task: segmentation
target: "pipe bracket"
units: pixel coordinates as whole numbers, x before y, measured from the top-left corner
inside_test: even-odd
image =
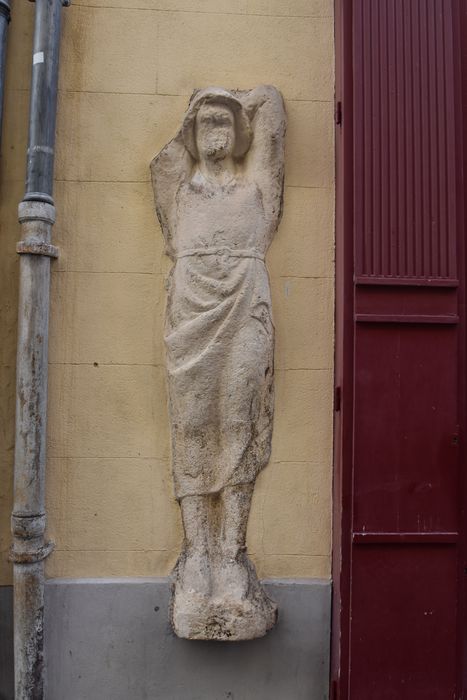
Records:
[[[9,553],[9,561],[15,564],[33,564],[42,561],[48,557],[54,549],[55,545],[52,541],[48,541],[43,545],[32,550],[24,551],[19,551],[15,549],[15,545],[12,546]]]
[[[47,256],[53,258],[58,258],[59,254],[58,248],[54,245],[42,242],[35,242],[19,241],[16,246],[16,252],[19,254],[29,254]]]

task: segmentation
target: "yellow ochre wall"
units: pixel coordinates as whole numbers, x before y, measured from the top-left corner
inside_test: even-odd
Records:
[[[149,173],[149,161],[176,132],[193,88],[211,85],[248,89],[262,82],[275,84],[285,96],[288,120],[284,219],[268,256],[276,331],[276,412],[271,465],[258,477],[249,527],[248,545],[261,577],[326,577],[330,576],[332,449],[334,190],[333,92],[334,88],[333,0],[75,0],[64,10],[58,115],[55,198],[58,216],[53,235],[61,258],[52,264],[47,491],[49,533],[57,547],[47,562],[48,577],[135,576],[167,575],[175,563],[182,539],[180,516],[172,492],[162,333],[165,298],[164,279],[170,267],[155,219]],[[23,191],[34,4],[15,1],[9,38],[7,87],[0,197],[2,258],[0,263],[1,381],[0,417],[1,449],[0,541],[3,559],[0,583],[10,582],[11,573],[5,554],[8,547],[14,436],[14,377],[18,262],[13,248],[20,235],[15,212]]]

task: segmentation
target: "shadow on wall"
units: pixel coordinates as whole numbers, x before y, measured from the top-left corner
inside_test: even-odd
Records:
[[[13,590],[11,586],[1,586],[0,589],[0,700],[14,700],[14,676],[13,653]]]

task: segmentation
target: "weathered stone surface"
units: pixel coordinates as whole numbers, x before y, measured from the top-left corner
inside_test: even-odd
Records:
[[[278,610],[261,587],[246,553],[246,529],[255,479],[270,457],[273,414],[274,336],[268,275],[264,258],[282,214],[285,113],[281,94],[272,86],[261,86],[253,90],[229,92],[218,87],[195,91],[178,135],[152,160],[151,169],[157,212],[166,244],[166,252],[175,261],[169,277],[165,335],[175,491],[180,503],[185,534],[184,548],[175,569],[171,616],[174,631],[181,637],[192,639],[239,640],[262,636],[274,625]]]

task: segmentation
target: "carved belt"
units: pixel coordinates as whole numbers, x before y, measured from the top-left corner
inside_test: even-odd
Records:
[[[182,251],[176,255],[176,259],[193,256],[207,256],[212,255],[242,258],[253,258],[264,262],[265,259],[263,254],[253,249],[233,249],[226,247],[207,247],[205,248],[199,248],[187,249]]]

